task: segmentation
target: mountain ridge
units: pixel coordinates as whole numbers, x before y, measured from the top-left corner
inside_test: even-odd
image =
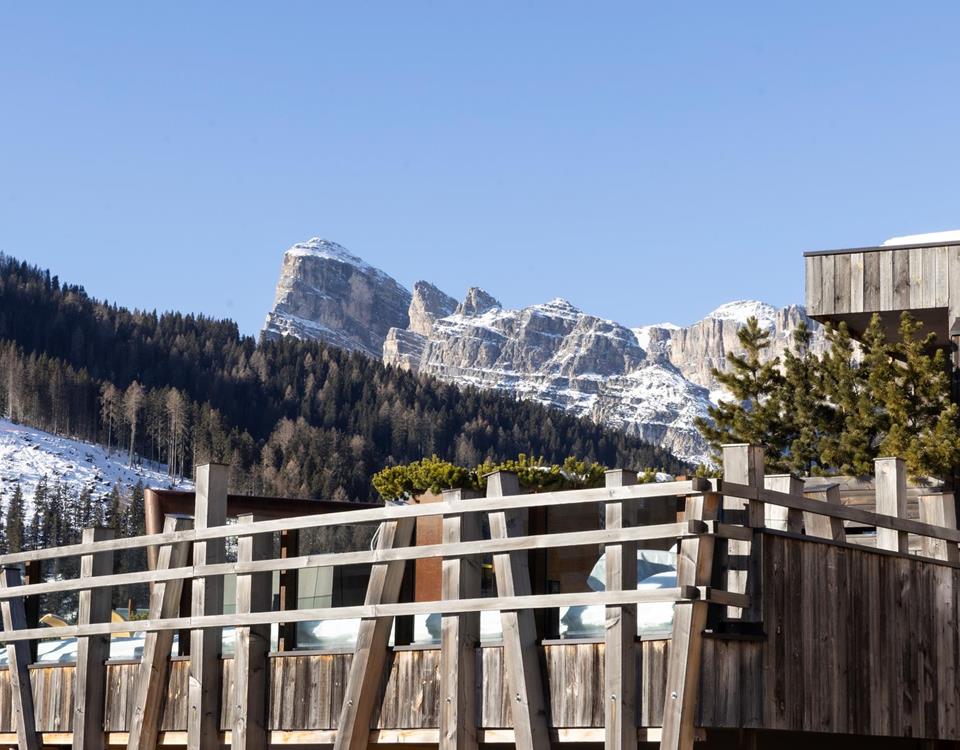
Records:
[[[473,286],[459,301],[427,281],[417,281],[408,297],[406,322],[388,326],[377,355],[372,341],[349,341],[331,317],[321,317],[314,327],[283,324],[284,311],[275,309],[268,316],[276,330],[307,338],[318,338],[381,358],[384,363],[458,384],[505,392],[583,416],[666,448],[679,457],[695,463],[709,460],[710,450],[694,424],[698,417],[707,417],[709,406],[724,395],[711,370],[729,368],[729,355],[741,352],[737,331],[752,316],[771,334],[769,357],[780,355],[790,345],[793,331],[802,320],[813,330],[813,351],[825,348],[825,332],[798,304],[779,308],[758,300],[735,300],[719,306],[688,327],[669,323],[632,327],[585,312],[561,297],[519,308],[505,308],[489,291]],[[383,320],[380,316],[360,324],[371,330],[383,330]],[[280,278],[285,289],[296,289],[298,280]],[[395,291],[390,311],[407,298]],[[333,339],[326,338],[325,328],[333,328]],[[301,307],[310,308],[309,299]]]

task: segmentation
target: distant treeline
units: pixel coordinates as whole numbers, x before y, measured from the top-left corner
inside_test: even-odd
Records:
[[[230,463],[234,490],[276,495],[365,499],[375,497],[370,477],[383,467],[431,456],[468,466],[501,461],[522,453],[560,464],[568,456],[605,465],[679,472],[688,468],[670,454],[632,437],[531,402],[519,401],[507,395],[454,386],[386,366],[367,357],[312,342],[294,340],[260,341],[240,334],[235,322],[179,313],[139,312],[89,298],[82,287],[63,284],[48,272],[0,254],[0,410],[11,418],[62,434],[121,447],[134,462],[138,456],[169,463],[171,473],[190,475],[194,464],[212,460]]]

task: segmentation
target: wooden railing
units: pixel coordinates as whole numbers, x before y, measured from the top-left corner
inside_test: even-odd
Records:
[[[551,744],[533,609],[593,605],[605,606],[604,738],[607,748],[637,747],[635,644],[637,604],[675,602],[660,746],[685,749],[692,746],[703,635],[711,603],[724,623],[762,626],[756,533],[769,528],[845,544],[844,520],[877,528],[877,548],[907,555],[907,535],[924,536],[930,556],[956,563],[959,530],[906,518],[906,482],[902,461],[880,458],[877,468],[877,512],[843,506],[829,483],[805,495],[796,477],[764,477],[762,450],[747,445],[724,447],[724,477],[637,485],[633,472],[610,471],[604,488],[522,495],[515,475],[503,471],[488,477],[486,498],[458,491],[445,493],[443,501],[264,521],[248,515],[226,526],[226,466],[199,467],[195,518],[167,517],[163,533],[118,540],[106,529],[86,529],[82,544],[1,555],[0,598],[18,741],[21,748],[39,748],[28,673],[29,641],[44,638],[78,638],[73,747],[104,748],[103,717],[105,670],[110,635],[135,629],[146,634],[127,747],[153,748],[156,741],[174,631],[190,631],[190,685],[187,745],[198,749],[219,744],[220,628],[236,627],[233,748],[266,747],[264,693],[271,624],[358,618],[360,623],[335,738],[337,749],[367,747],[372,709],[386,661],[391,627],[398,616],[441,614],[439,746],[467,750],[477,747],[474,652],[479,642],[479,612],[500,611],[504,657],[516,745],[544,749]],[[363,605],[271,611],[272,572],[350,564],[372,566]],[[603,544],[607,553],[605,591],[533,594],[526,556],[529,551]],[[274,558],[273,533],[343,525],[379,524],[375,549]],[[528,535],[528,510],[578,505],[603,506],[606,526],[601,530]],[[653,591],[636,590],[637,543],[677,540],[677,586]],[[23,597],[79,591],[77,624],[49,628],[27,628]],[[440,601],[401,601],[401,583],[407,562],[432,558],[442,559],[442,596]],[[110,623],[110,587],[151,584],[149,618],[132,623]],[[19,566],[79,556],[79,578],[22,584]],[[159,547],[158,565],[152,570],[113,574],[115,551]],[[415,520],[442,517],[443,542],[411,547]],[[641,510],[653,502],[683,506],[677,521],[642,526]],[[497,595],[481,598],[479,560],[482,555],[492,555]],[[236,613],[223,615],[223,578],[237,575]],[[192,581],[191,615],[178,615],[185,580]],[[225,562],[226,539],[238,538],[237,562]],[[950,524],[952,496],[941,499],[943,523]],[[480,518],[487,516],[491,537],[482,540]]]

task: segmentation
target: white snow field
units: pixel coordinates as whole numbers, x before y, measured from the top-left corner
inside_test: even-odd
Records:
[[[124,487],[135,485],[140,480],[146,486],[183,489],[193,489],[192,481],[167,477],[166,466],[146,462],[142,465],[127,466],[127,452],[115,449],[110,453],[102,446],[59,436],[5,420],[0,418],[0,490],[4,507],[13,493],[16,482],[22,487],[27,506],[31,505],[35,487],[44,475],[51,484],[59,479],[77,491],[89,485],[98,493],[106,495],[117,481]]]

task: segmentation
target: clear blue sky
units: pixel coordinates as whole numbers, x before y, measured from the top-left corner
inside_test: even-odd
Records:
[[[802,251],[877,243],[890,235],[960,228],[960,6],[954,3],[734,3],[556,2],[425,3],[409,0],[377,3],[7,3],[0,10],[0,249],[84,284],[91,293],[131,306],[201,312],[236,318],[245,332],[257,331],[270,304],[283,249],[316,234],[339,242],[408,285],[424,277],[459,298],[468,285],[481,285],[511,307],[562,296],[590,311],[632,325],[662,321],[690,322],[724,301],[751,296],[779,304],[802,300]]]

